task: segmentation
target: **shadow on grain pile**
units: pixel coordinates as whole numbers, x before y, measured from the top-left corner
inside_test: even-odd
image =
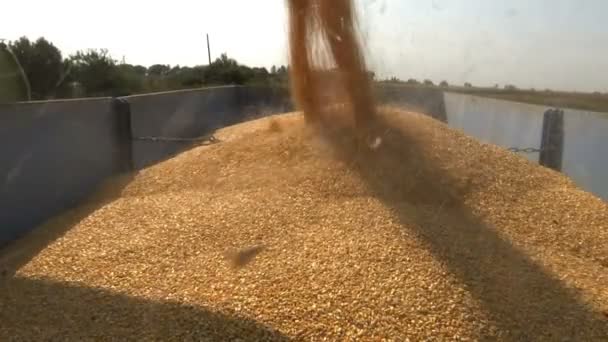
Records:
[[[398,119],[399,113],[383,113],[376,124],[379,132],[385,132],[382,145],[376,150],[359,148],[350,132],[334,122],[325,122],[326,128],[320,130],[321,137],[330,143],[339,159],[352,168],[367,185],[371,192],[395,213],[403,226],[412,227],[434,256],[465,284],[472,295],[478,299],[505,336],[500,336],[504,340],[529,340],[543,333],[557,339],[567,337],[577,340],[595,340],[608,329],[606,319],[583,302],[575,291],[570,289],[508,241],[502,238],[495,228],[487,225],[466,206],[466,196],[471,190],[473,181],[470,176],[458,178],[428,153],[431,149],[421,145],[416,136],[417,127],[403,127],[409,121]]]
[[[93,194],[80,205],[48,220],[22,238],[10,244],[0,251],[0,279],[3,277],[12,277],[18,269],[25,265],[49,245],[62,236],[82,220],[103,206],[121,197],[122,191],[136,176],[137,173],[129,173],[113,177],[103,182]]]
[[[164,341],[196,338],[215,341],[233,341],[245,336],[252,340],[269,340],[284,341],[288,338],[274,330],[251,319],[231,317],[217,312],[210,311],[198,305],[186,305],[176,302],[165,302],[145,300],[99,289],[40,279],[36,280],[16,277],[0,283],[0,303],[2,323],[0,335],[17,337],[21,340],[40,340],[42,335],[46,339],[71,340],[104,339],[123,340],[132,338],[135,332],[139,340],[159,340]]]

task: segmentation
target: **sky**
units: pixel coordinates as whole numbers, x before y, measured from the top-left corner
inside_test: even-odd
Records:
[[[369,66],[381,78],[393,76],[403,79],[430,79],[437,83],[444,80],[451,84],[471,83],[482,86],[513,84],[521,88],[551,89],[608,92],[608,21],[604,18],[608,10],[608,0],[512,0],[508,1],[462,0],[355,0],[360,23],[361,35]],[[210,35],[212,59],[224,52],[244,65],[268,67],[287,63],[287,20],[285,0],[217,0],[127,1],[109,0],[94,2],[63,0],[7,0],[0,3],[0,38],[12,40],[24,35],[32,39],[43,36],[55,44],[66,55],[88,48],[106,48],[115,59],[148,66],[152,64],[194,65],[207,63],[205,33]]]

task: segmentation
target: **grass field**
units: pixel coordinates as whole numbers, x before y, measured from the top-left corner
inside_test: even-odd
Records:
[[[438,87],[436,88],[457,93],[461,93],[512,101],[534,104],[564,108],[568,108],[593,111],[608,113],[608,94],[596,93],[568,92],[555,91],[521,90],[517,89],[511,90],[493,88],[463,87],[449,86],[451,87]],[[398,84],[404,87],[428,87],[421,85],[416,85]]]
[[[565,108],[569,108],[602,112],[608,112],[608,95],[606,94],[545,91],[518,90],[480,89],[455,88],[450,90],[457,92],[499,99],[513,101],[535,104]]]

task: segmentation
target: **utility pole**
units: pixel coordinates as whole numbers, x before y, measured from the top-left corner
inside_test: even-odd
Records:
[[[207,44],[208,52],[208,56],[209,66],[211,63],[211,56],[210,49],[209,36],[210,35],[206,34]]]

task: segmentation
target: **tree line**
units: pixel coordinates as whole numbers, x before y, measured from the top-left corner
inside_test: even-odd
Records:
[[[26,36],[14,41],[0,42],[0,102],[105,96],[122,96],[143,93],[228,84],[286,86],[288,78],[288,70],[286,66],[274,66],[269,70],[262,67],[251,67],[241,64],[224,54],[208,65],[187,66],[156,64],[148,67],[117,62],[106,49],[94,49],[82,50],[65,57],[54,44],[43,37],[30,41]],[[391,77],[382,80],[376,79],[375,74],[369,70],[371,80],[381,83],[391,83],[422,87],[438,87],[443,88],[454,87],[444,80],[436,84],[427,78],[421,81],[411,78],[406,81]],[[514,85],[506,84],[503,91],[520,91]],[[463,88],[474,89],[473,84],[466,82]],[[497,84],[493,89],[500,89]]]
[[[34,41],[23,37],[17,40],[6,43],[0,41],[0,102],[10,102],[14,101],[103,96],[124,96],[133,94],[217,85],[233,84],[238,85],[252,84],[263,85],[286,85],[288,71],[285,66],[274,66],[270,69],[245,66],[223,54],[209,65],[185,66],[156,64],[148,67],[117,62],[106,49],[91,49],[79,51],[65,58],[59,49],[52,43],[42,37]]]

